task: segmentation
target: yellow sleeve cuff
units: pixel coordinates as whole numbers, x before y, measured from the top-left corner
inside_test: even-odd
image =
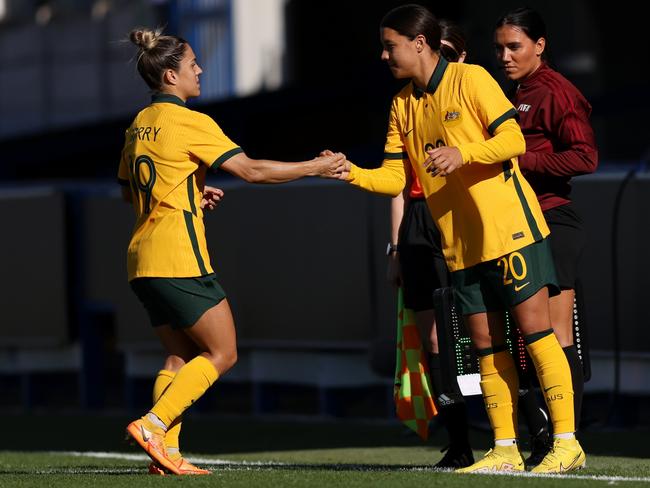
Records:
[[[404,163],[402,159],[394,160],[386,159],[380,168],[372,169],[364,169],[352,164],[347,181],[351,184],[367,191],[393,197],[398,195],[404,189],[406,178],[404,170]]]

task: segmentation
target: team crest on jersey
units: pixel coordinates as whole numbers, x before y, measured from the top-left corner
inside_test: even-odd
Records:
[[[456,125],[461,123],[462,118],[460,109],[455,108],[451,107],[443,111],[444,116],[443,117],[443,122],[445,126],[451,126]]]

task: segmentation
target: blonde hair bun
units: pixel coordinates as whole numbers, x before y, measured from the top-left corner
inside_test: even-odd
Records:
[[[141,28],[132,30],[129,36],[130,40],[143,51],[153,49],[156,45],[161,34],[161,30],[152,31],[151,29]]]

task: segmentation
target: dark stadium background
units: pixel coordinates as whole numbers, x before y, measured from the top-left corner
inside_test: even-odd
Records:
[[[645,169],[650,147],[647,21],[630,1],[533,1],[525,3],[542,11],[549,28],[551,55],[555,65],[582,90],[593,106],[593,119],[601,160],[598,177],[576,186],[576,197],[590,233],[590,250],[583,265],[592,345],[605,352],[607,372],[617,375],[611,385],[588,398],[586,421],[649,425],[650,382],[625,390],[623,375],[617,369],[627,354],[644,367],[650,348],[644,303],[650,291],[642,276],[650,266],[646,257],[648,196]],[[279,90],[261,91],[246,97],[193,102],[191,107],[209,114],[250,156],[289,160],[311,158],[324,147],[341,151],[368,168],[380,163],[390,99],[404,82],[394,80],[380,58],[378,22],[390,7],[409,2],[336,0],[325,1],[288,0],[284,13],[286,22],[285,83]],[[12,374],[11,365],[0,370],[0,405],[18,409],[46,405],[102,408],[146,405],[149,389],[125,384],[123,357],[114,345],[114,314],[109,304],[94,304],[90,313],[84,299],[88,269],[82,264],[91,250],[83,244],[92,241],[91,225],[80,210],[79,201],[91,195],[103,198],[114,181],[125,128],[131,123],[132,114],[84,123],[29,131],[0,139],[0,188],[10,195],[45,186],[65,196],[64,224],[29,250],[49,247],[51,236],[62,236],[69,340],[85,347],[79,376],[53,376],[44,371],[26,375]],[[393,321],[393,297],[383,282],[382,254],[388,223],[380,218],[387,202],[356,196],[354,211],[374,219],[363,235],[373,247],[367,251],[368,274],[350,278],[369,287],[370,316],[382,324],[366,326],[369,336],[349,347],[366,349],[374,370],[390,373]],[[469,62],[481,64],[501,82],[492,53],[492,26],[500,13],[520,2],[466,0],[423,3],[439,16],[458,21],[468,35]],[[229,392],[217,406],[208,399],[204,407],[246,412],[250,405],[236,401],[241,396],[263,411],[319,412],[313,390],[278,384],[261,385],[251,393],[250,385],[235,382],[219,387]],[[12,311],[17,305],[7,297],[18,277],[28,282],[23,293],[32,297],[31,307],[39,308],[39,295],[45,292],[39,270],[15,265],[31,261],[19,239],[3,248],[4,269],[20,270],[4,276],[2,308]],[[287,248],[271,238],[296,242],[318,221],[314,215],[292,214],[296,221],[280,228],[296,232],[288,236],[274,228],[265,228],[264,246],[252,241],[246,251],[267,253],[267,262],[295,258],[276,254]],[[350,400],[343,388],[324,400],[339,415],[390,415],[390,386],[366,391],[366,400],[347,410],[339,405]],[[348,236],[342,231],[328,242],[316,228],[312,258],[332,254],[346,247]],[[16,220],[5,219],[4,242],[8,242],[15,223],[27,220],[37,226],[45,225],[37,210],[28,214],[17,204],[6,211]],[[307,191],[278,196],[278,212],[296,211]],[[159,23],[175,26],[174,2],[156,2]],[[264,201],[265,188],[233,191],[237,203]],[[231,227],[250,218],[250,208],[228,206]],[[121,266],[121,261],[110,260],[102,247],[95,257],[107,270]],[[32,22],[24,19],[0,23],[0,38],[18,22]],[[36,95],[49,84],[43,79],[39,85],[20,88]],[[4,124],[11,125],[18,113],[0,112]],[[331,204],[335,193],[325,193],[318,210]],[[214,175],[214,184],[232,184],[230,176]],[[11,66],[0,66],[0,80],[10,77]],[[100,224],[110,234],[116,224],[109,220]],[[285,276],[282,286],[304,286]],[[11,359],[15,345],[4,346],[5,350]],[[91,1],[84,0],[77,3],[90,9]],[[33,1],[34,9],[47,2]],[[324,228],[336,228],[331,221]]]

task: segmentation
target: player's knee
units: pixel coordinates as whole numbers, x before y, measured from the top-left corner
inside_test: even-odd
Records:
[[[178,372],[186,363],[186,359],[178,355],[171,354],[167,356],[164,365],[164,369],[170,371],[174,372]]]
[[[216,358],[215,365],[220,373],[222,375],[230,369],[236,364],[238,357],[236,347],[226,351],[221,351]]]
[[[561,347],[564,348],[572,346],[574,344],[572,336],[560,335],[556,334],[556,336]]]
[[[233,348],[233,349],[230,353],[227,358],[228,362],[228,367],[229,369],[233,367],[236,363],[238,359],[238,356],[236,348]]]

